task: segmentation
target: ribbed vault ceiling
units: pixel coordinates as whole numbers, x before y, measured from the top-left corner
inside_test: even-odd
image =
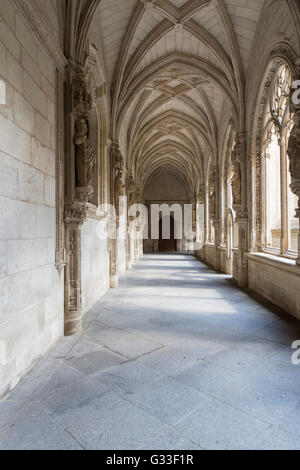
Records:
[[[151,176],[169,164],[188,180],[192,191],[197,191],[199,182],[203,179],[209,161],[216,159],[219,132],[224,107],[230,108],[232,116],[237,117],[237,127],[244,128],[244,79],[248,69],[254,37],[264,0],[239,1],[232,0],[101,0],[93,20],[90,36],[105,63],[106,77],[111,99],[111,119],[112,139],[119,141],[122,152],[126,158],[127,168],[134,171],[137,182],[144,187]]]

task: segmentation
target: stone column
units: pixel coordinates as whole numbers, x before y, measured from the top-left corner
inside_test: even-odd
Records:
[[[246,254],[248,251],[248,216],[246,206],[247,208],[246,179],[246,136],[243,132],[237,135],[237,139],[235,147],[233,151],[232,158],[233,171],[232,182],[233,210],[235,210],[237,217],[236,219],[238,224],[239,242],[238,252],[234,254],[233,271],[233,276],[238,282],[241,287],[246,287],[248,283],[248,264]]]
[[[95,154],[88,137],[89,117],[92,107],[91,90],[89,90],[89,77],[87,69],[82,65],[74,61],[70,60],[67,70],[66,95],[66,148],[65,157],[66,189],[64,215],[65,229],[66,258],[65,277],[65,335],[72,335],[82,330],[81,291],[81,227],[86,219],[87,205],[93,194],[93,178],[95,167]]]
[[[239,236],[238,259],[238,280],[240,287],[246,287],[248,284],[248,263],[246,255],[248,251],[248,235],[247,237],[248,229],[248,218],[247,214],[240,213],[237,217],[237,221],[239,230]]]
[[[209,181],[209,214],[214,230],[214,246],[215,244],[214,266],[216,270],[219,270],[220,266],[219,248],[220,244],[221,238],[220,230],[221,226],[219,218],[218,197],[217,198],[218,192],[218,171],[217,167],[212,167],[211,169]]]
[[[281,176],[280,174],[281,182],[281,241],[281,254],[284,255],[288,249],[288,218],[287,197],[287,180],[286,176],[287,172],[287,164],[285,148],[286,150],[286,143],[284,138],[278,137],[278,143],[280,146],[280,156]]]
[[[297,100],[293,94],[291,100],[291,110],[293,113],[293,127],[290,135],[287,152],[289,157],[289,169],[291,176],[291,183],[290,187],[292,191],[298,198],[298,207],[296,211],[296,216],[299,220],[300,224],[300,104],[296,103],[300,100]],[[298,257],[296,262],[299,267],[300,265],[300,231],[298,234]],[[298,59],[296,66],[296,78],[300,81],[300,59]],[[295,89],[291,91],[294,93]]]
[[[199,189],[198,198],[198,200],[199,204],[203,205],[203,223],[202,234],[203,232],[202,241],[204,245],[206,241],[206,185],[204,184],[202,184]]]
[[[221,235],[221,224],[220,219],[216,218],[214,219],[213,220],[213,225],[215,233],[215,268],[216,270],[220,270],[220,255]]]
[[[116,214],[116,230],[113,239],[110,240],[110,288],[117,288],[119,283],[118,256],[118,230],[120,222],[119,203],[119,199],[123,194],[124,184],[123,182],[124,166],[123,158],[120,151],[119,147],[118,142],[114,141],[111,144],[110,154],[111,156],[111,179],[110,177],[111,185],[111,201],[115,208]]]
[[[134,219],[134,216],[128,215],[128,211],[135,202],[136,192],[136,188],[134,180],[132,171],[130,171],[128,175],[126,183],[127,203],[127,226],[128,228],[126,236],[127,236],[126,243],[126,267],[128,270],[132,268],[132,262],[134,261],[133,256],[134,258],[134,253],[132,253],[132,237],[133,235],[131,225]]]
[[[65,208],[65,225],[67,260],[65,271],[65,337],[82,331],[81,291],[81,227],[86,219],[86,215],[84,206],[80,204],[74,204]]]

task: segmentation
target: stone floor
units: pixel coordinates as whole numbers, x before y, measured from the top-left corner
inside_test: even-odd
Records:
[[[300,331],[232,285],[227,276],[217,274],[190,256],[161,254],[147,256],[122,278],[118,289],[112,290],[85,316],[84,335],[64,339],[22,382],[12,393],[0,402],[0,449],[187,449],[300,449],[300,367],[291,363],[291,343],[300,338]]]

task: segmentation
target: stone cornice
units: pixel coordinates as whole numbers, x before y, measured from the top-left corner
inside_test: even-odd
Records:
[[[55,41],[48,29],[44,21],[41,17],[40,13],[38,9],[38,3],[31,0],[13,0],[16,6],[25,18],[31,27],[33,31],[47,51],[53,62],[61,73],[64,74],[64,70],[67,63],[67,61],[62,51],[58,46]]]

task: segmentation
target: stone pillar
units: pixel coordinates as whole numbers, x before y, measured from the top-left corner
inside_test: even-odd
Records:
[[[65,208],[65,229],[66,239],[67,261],[65,271],[65,337],[82,331],[81,293],[81,227],[86,218],[85,209],[82,204],[74,205]]]
[[[237,261],[238,265],[238,271],[237,275],[238,275],[237,279],[240,287],[246,287],[248,284],[248,263],[246,255],[248,251],[248,218],[247,214],[240,213],[237,218],[238,227],[239,231],[239,236],[238,259]]]
[[[299,220],[300,224],[300,105],[294,95],[292,95],[291,102],[291,110],[293,113],[293,127],[290,135],[287,152],[289,157],[289,169],[291,176],[291,183],[290,187],[292,191],[298,198],[298,207],[296,211],[296,216]],[[298,257],[296,262],[299,267],[300,265],[300,231],[298,234]],[[300,59],[298,59],[296,66],[296,79],[300,80]],[[291,91],[294,93],[295,89]]]
[[[126,267],[128,270],[132,268],[132,264],[134,260],[135,253],[132,253],[132,237],[133,235],[131,225],[135,217],[127,214],[127,227],[128,225],[126,244]],[[127,178],[126,184],[127,204],[127,212],[136,201],[136,186],[134,180],[132,171],[130,171]]]
[[[131,240],[129,232],[127,235],[126,244],[126,269],[129,270],[132,268],[131,255]]]
[[[221,235],[221,224],[220,219],[215,218],[214,220],[213,218],[213,225],[215,233],[215,268],[216,270],[220,270],[220,255]]]
[[[81,227],[86,219],[87,205],[93,194],[93,179],[95,167],[95,154],[88,137],[89,117],[92,107],[91,91],[89,87],[89,73],[87,68],[77,62],[70,60],[67,70],[66,95],[66,149],[65,156],[66,190],[64,214],[66,254],[65,279],[65,335],[72,335],[82,330],[81,289]]]
[[[135,241],[134,245],[135,247],[135,261],[138,261],[139,257],[139,248],[140,244],[139,243],[139,238],[136,238]]]
[[[116,230],[113,239],[110,240],[110,288],[117,288],[119,284],[118,255],[118,230],[120,223],[119,202],[119,198],[123,195],[123,191],[125,186],[123,182],[124,169],[124,165],[123,158],[120,151],[119,147],[118,142],[114,141],[111,144],[110,154],[111,156],[111,176],[110,180],[111,182],[111,201],[115,208],[116,216]]]
[[[285,153],[286,145],[285,139],[278,137],[278,143],[280,146],[280,151],[281,181],[280,185],[281,189],[281,245],[280,243],[281,249],[281,254],[284,255],[288,249],[288,219],[287,196],[287,180],[286,176],[287,172],[287,161],[285,157]]]
[[[143,231],[142,229],[140,233],[139,244],[139,258],[143,256],[144,254],[143,236]]]
[[[233,271],[233,276],[238,282],[241,287],[246,287],[248,283],[248,264],[246,255],[248,251],[248,221],[247,207],[246,162],[246,136],[243,132],[237,135],[236,144],[232,156],[233,173],[232,180],[232,185],[233,207],[237,215],[238,230],[239,236],[239,244],[238,251],[234,254]]]
[[[214,264],[215,269],[219,271],[220,265],[219,248],[221,239],[221,235],[220,230],[221,226],[219,218],[218,197],[217,198],[218,192],[218,167],[212,167],[210,172],[209,185],[209,216],[211,221],[212,219],[212,223],[214,230],[214,243],[215,247]]]

